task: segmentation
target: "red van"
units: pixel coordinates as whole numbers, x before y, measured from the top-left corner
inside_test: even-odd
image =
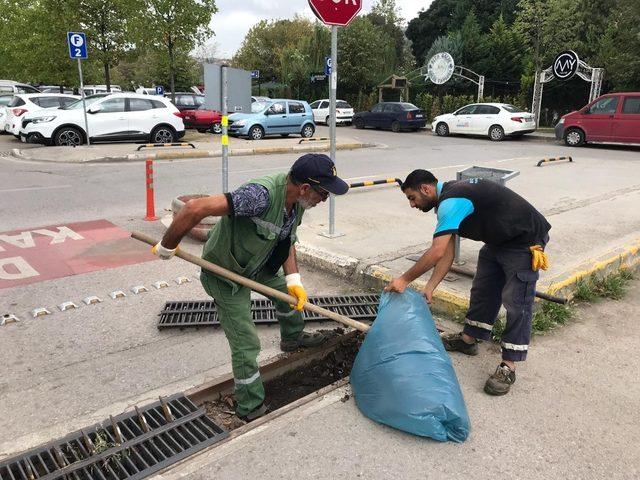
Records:
[[[555,127],[555,135],[558,140],[563,139],[568,146],[578,146],[588,143],[611,143],[640,144],[640,92],[620,92],[603,95],[581,109],[570,113],[563,116]]]

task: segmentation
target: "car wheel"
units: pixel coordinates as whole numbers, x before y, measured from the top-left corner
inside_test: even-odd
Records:
[[[436,129],[436,134],[439,136],[448,136],[449,134],[449,129],[447,124],[443,122],[441,122],[437,124]]]
[[[249,139],[254,140],[259,140],[263,138],[264,136],[264,131],[262,127],[258,125],[255,125],[250,128],[248,133]]]
[[[564,139],[566,145],[571,147],[582,146],[585,142],[585,136],[583,131],[579,129],[575,128],[570,128],[565,132]]]
[[[214,123],[211,128],[211,132],[215,134],[221,134],[223,129],[221,123]]]
[[[310,138],[314,135],[315,130],[314,126],[310,124],[307,124],[302,128],[301,135],[304,138]]]
[[[391,130],[396,133],[400,132],[400,123],[397,121],[393,121],[391,125]]]
[[[176,137],[175,133],[171,127],[161,125],[155,128],[152,132],[150,137],[152,143],[173,143],[176,141]]]
[[[54,139],[54,144],[57,146],[78,146],[83,144],[84,140],[83,135],[79,129],[72,127],[64,127],[55,134]]]
[[[505,136],[504,131],[502,127],[498,125],[493,125],[489,130],[489,138],[493,141],[501,141],[503,140]]]
[[[358,129],[362,129],[365,127],[364,120],[361,118],[357,118],[353,120],[353,125]]]
[[[330,116],[327,116],[325,119],[325,123],[328,127],[330,124]]]

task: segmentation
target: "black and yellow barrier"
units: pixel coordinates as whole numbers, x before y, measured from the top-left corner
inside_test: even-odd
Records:
[[[316,137],[314,138],[302,138],[298,143],[300,144],[304,142],[319,141],[327,141],[330,139],[327,137]]]
[[[353,183],[349,184],[349,188],[356,188],[370,186],[385,184],[397,183],[399,187],[402,186],[402,181],[397,178],[390,178],[388,179],[376,180]]]
[[[573,162],[572,157],[568,156],[570,157],[564,157],[546,158],[541,160],[537,163],[537,167],[539,167],[544,163],[555,162],[557,161],[568,160],[568,162]]]
[[[184,147],[189,146],[193,148],[194,149],[196,148],[194,144],[190,143],[154,143],[150,144],[145,144],[141,145],[137,148],[137,152],[144,148],[148,148],[169,147]]]

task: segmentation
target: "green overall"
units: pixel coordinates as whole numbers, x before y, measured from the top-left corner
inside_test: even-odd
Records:
[[[244,217],[228,216],[222,217],[212,230],[203,250],[204,259],[287,294],[286,282],[281,270],[275,275],[262,268],[279,240],[280,230],[284,223],[287,176],[283,173],[264,177],[251,181],[267,188],[269,195],[269,207],[260,217]],[[257,357],[260,350],[260,342],[252,319],[250,289],[202,270],[201,281],[206,292],[215,299],[220,322],[230,346],[235,384],[236,414],[244,416],[264,402],[264,389],[258,368]],[[282,340],[295,340],[304,327],[301,313],[291,308],[288,303],[272,299],[275,306]],[[291,233],[292,244],[297,241],[296,232],[304,210],[295,203],[296,217]]]

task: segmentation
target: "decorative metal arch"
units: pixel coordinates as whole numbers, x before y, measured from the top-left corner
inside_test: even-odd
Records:
[[[604,73],[604,69],[591,67],[583,61],[579,60],[576,74],[582,79],[591,83],[589,98],[589,103],[600,96]],[[532,112],[534,116],[537,128],[539,124],[539,120],[542,98],[544,84],[550,82],[556,78],[553,72],[553,66],[550,66],[544,70],[537,73],[535,80],[532,104]]]

